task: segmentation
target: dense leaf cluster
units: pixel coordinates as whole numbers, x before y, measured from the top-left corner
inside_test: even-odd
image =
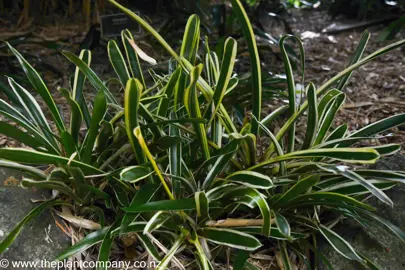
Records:
[[[322,234],[335,249],[345,257],[375,268],[371,260],[358,253],[340,236],[331,229],[342,217],[352,218],[364,225],[379,223],[405,241],[405,236],[397,227],[376,215],[364,199],[370,194],[389,205],[393,204],[383,191],[405,180],[405,172],[367,170],[353,165],[374,163],[379,157],[392,154],[399,150],[399,145],[393,144],[356,148],[351,145],[370,138],[379,141],[376,135],[405,122],[405,114],[395,115],[349,134],[347,124],[333,128],[333,119],[346,98],[342,90],[352,71],[377,57],[403,45],[405,41],[394,43],[368,56],[362,57],[370,34],[365,33],[349,66],[317,89],[311,82],[306,88],[304,103],[298,96],[290,61],[284,43],[291,36],[284,37],[280,42],[288,83],[289,105],[276,110],[261,120],[261,73],[259,57],[252,28],[239,0],[231,1],[248,44],[252,68],[252,119],[239,126],[233,121],[234,117],[222,104],[223,99],[237,87],[239,77],[233,73],[237,52],[237,42],[231,37],[225,41],[222,57],[211,51],[208,45],[200,49],[200,21],[196,15],[189,17],[179,55],[149,24],[137,15],[114,1],[109,1],[140,23],[171,54],[172,60],[166,75],[149,72],[153,85],[147,85],[139,58],[152,61],[137,47],[130,31],[122,31],[122,49],[114,39],[107,44],[110,61],[125,92],[124,104],[120,104],[104,82],[91,69],[91,53],[84,49],[78,57],[68,52],[62,52],[76,67],[71,89],[58,89],[71,107],[70,124],[64,122],[48,89],[39,75],[17,50],[8,46],[21,65],[32,87],[45,101],[47,108],[41,108],[31,93],[11,78],[8,102],[0,99],[0,112],[8,121],[0,122],[0,132],[22,143],[28,148],[0,148],[0,166],[21,170],[26,173],[21,186],[59,190],[59,199],[45,202],[28,214],[0,244],[0,252],[4,251],[13,241],[26,223],[48,207],[69,207],[81,213],[85,210],[95,212],[101,227],[58,256],[59,261],[101,242],[98,260],[108,261],[111,248],[118,236],[132,233],[151,257],[160,262],[158,269],[167,268],[172,264],[182,269],[186,268],[176,256],[181,252],[191,258],[193,265],[205,269],[213,269],[216,263],[225,262],[228,248],[232,250],[229,257],[237,270],[245,266],[255,267],[246,261],[250,253],[259,250],[263,245],[275,247],[285,270],[298,262],[289,261],[292,253],[311,270],[310,254],[317,256],[328,266],[328,261],[317,248],[314,236]],[[296,121],[306,113],[307,123],[302,144],[296,145]],[[86,80],[98,91],[90,110],[83,94],[83,87]],[[286,112],[288,116],[283,126],[276,132],[269,127]],[[270,143],[267,147],[257,145],[258,137],[266,137]],[[304,52],[301,45],[302,67],[304,72]],[[44,172],[36,166],[50,165]],[[57,130],[52,130],[50,122],[55,124]],[[44,116],[49,112],[52,120]]]

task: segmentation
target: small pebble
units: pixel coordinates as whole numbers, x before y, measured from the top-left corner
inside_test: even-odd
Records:
[[[4,237],[4,233],[1,229],[0,232],[0,238]]]

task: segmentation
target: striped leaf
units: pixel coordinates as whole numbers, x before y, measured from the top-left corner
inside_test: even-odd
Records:
[[[139,144],[142,149],[143,152],[151,164],[154,170],[165,190],[167,194],[171,200],[174,200],[174,196],[172,194],[168,185],[163,177],[161,172],[154,158],[150,152],[145,142],[140,129],[139,126],[134,129],[134,134],[137,139]]]
[[[335,174],[341,175],[348,179],[349,179],[358,183],[364,187],[380,200],[385,203],[392,207],[393,207],[393,203],[385,193],[376,187],[370,182],[365,179],[361,176],[356,173],[356,172],[344,169],[338,166],[332,166],[334,165],[326,166],[321,166],[319,165],[320,168],[329,172],[333,172]]]
[[[124,102],[125,126],[126,131],[128,138],[133,150],[138,163],[139,164],[143,164],[146,160],[144,154],[140,145],[138,141],[133,132],[134,129],[139,125],[138,120],[138,114],[140,103],[140,98],[142,94],[143,88],[140,82],[136,79],[131,79],[126,83]]]
[[[74,245],[73,246],[66,249],[61,253],[53,260],[57,261],[62,261],[76,254],[84,251],[98,243],[102,242],[108,232],[110,227],[105,227],[101,229],[101,230],[90,233]]]
[[[373,135],[378,134],[382,132],[392,128],[400,125],[405,124],[405,114],[398,114],[393,116],[380,120],[369,125],[349,135],[349,137],[369,137]]]
[[[272,121],[276,119],[288,109],[288,107],[286,104],[285,106],[281,106],[276,109],[269,114],[264,118],[261,120],[261,124],[265,126],[268,126]]]
[[[278,241],[281,255],[281,260],[283,267],[284,270],[291,270],[293,269],[291,261],[289,255],[286,245],[286,242],[284,241]]]
[[[164,89],[164,95],[165,93],[167,97],[166,99],[162,98],[160,100],[157,114],[161,116],[166,117],[167,115],[169,105],[169,101],[173,98],[175,92],[178,91],[179,83],[180,76],[182,71],[181,68],[177,68],[174,73],[170,76],[169,80]]]
[[[54,121],[57,127],[60,132],[65,130],[65,127],[62,118],[56,105],[48,89],[36,70],[29,64],[21,54],[8,43],[7,44],[9,48],[18,60],[31,84],[36,91],[43,99],[48,107],[50,111]]]
[[[359,255],[358,255],[350,244],[340,236],[336,233],[325,226],[321,224],[319,228],[319,230],[325,238],[337,252],[348,259],[363,262],[363,261]]]
[[[32,121],[36,127],[48,140],[54,144],[56,144],[55,138],[46,118],[45,117],[40,106],[34,97],[25,89],[20,85],[15,82],[11,77],[8,77],[8,81],[10,86],[14,92],[19,101],[21,105],[25,110],[27,114]]]
[[[23,148],[0,148],[0,158],[11,161],[28,164],[37,164],[41,165],[45,164],[64,165],[70,164],[70,166],[77,167],[81,168],[85,173],[99,174],[104,172],[92,166],[75,160],[71,160],[62,156],[45,153],[31,150]]]
[[[380,157],[377,151],[371,148],[323,148],[321,149],[311,149],[307,150],[297,151],[273,158],[267,160],[263,162],[249,168],[249,170],[254,170],[261,167],[278,162],[288,160],[299,158],[314,158],[319,157],[330,158],[343,161],[350,163],[355,163],[370,164],[374,163]]]
[[[53,153],[58,153],[60,152],[59,147],[51,142],[41,133],[38,130],[27,118],[18,111],[3,100],[0,99],[0,113],[6,118],[16,123],[21,127],[25,129],[34,136],[37,140],[42,142],[43,146]]]
[[[195,247],[196,249],[197,256],[196,256],[199,260],[202,270],[209,270],[213,267],[210,264],[209,259],[205,253],[203,248],[200,242],[200,240],[197,234],[193,231],[189,240]]]
[[[147,203],[152,199],[159,190],[159,185],[155,184],[145,184],[137,191],[130,204],[128,207],[130,208]],[[120,229],[123,234],[124,230],[128,227],[131,222],[135,220],[138,216],[138,213],[132,213],[126,212],[121,223],[121,227]],[[143,226],[142,228],[140,231],[143,231]]]
[[[93,86],[93,87],[99,91],[103,91],[109,103],[110,103],[114,104],[118,106],[118,104],[114,96],[113,95],[100,79],[88,65],[89,64],[83,61],[83,60],[71,53],[66,51],[61,52],[65,57],[79,68],[82,73],[86,76],[89,81]]]
[[[331,86],[351,72],[363,65],[375,59],[376,58],[402,46],[405,45],[405,40],[399,41],[384,47],[369,55],[358,62],[350,66],[336,75],[321,86],[317,91],[317,95],[318,97],[322,95],[331,88]],[[303,113],[307,110],[308,106],[308,102],[304,102],[300,107],[299,111],[297,111],[294,115],[290,117],[277,134],[276,137],[279,141]],[[372,128],[373,129],[377,128],[374,125],[371,129],[365,128],[364,132],[372,132]],[[387,126],[395,123],[388,121]],[[319,115],[322,112],[318,109]],[[360,132],[359,136],[364,136]],[[398,121],[398,118],[394,119]],[[379,127],[384,127],[383,125]],[[270,153],[273,151],[269,151]]]
[[[9,138],[11,138],[17,141],[35,149],[40,151],[41,149],[40,148],[44,147],[44,144],[36,138],[29,135],[29,133],[25,132],[14,126],[6,122],[0,122],[0,134],[2,134]]]
[[[240,183],[249,187],[261,189],[268,189],[274,186],[269,176],[261,174],[261,173],[250,171],[238,171],[236,172],[231,174],[226,177],[225,179],[232,182]]]
[[[0,160],[0,167],[8,168],[11,169],[21,171],[28,174],[36,179],[43,180],[47,179],[47,175],[43,173],[43,171],[31,166],[28,166],[14,162],[4,160]]]
[[[311,207],[316,206],[328,206],[340,208],[343,207],[347,209],[364,210],[374,211],[374,208],[351,197],[342,194],[330,192],[313,192],[308,194],[300,195],[290,200],[288,204],[284,206],[283,210],[301,208]]]
[[[368,42],[370,38],[370,34],[367,29],[366,31],[364,31],[362,36],[349,64],[349,66],[350,66],[359,62],[362,57]],[[350,78],[352,74],[352,72],[350,72],[341,79],[340,80],[337,87],[335,87],[339,90],[342,90],[345,85]]]
[[[176,198],[180,196],[181,189],[181,185],[180,181],[178,177],[181,177],[182,173],[181,158],[182,160],[182,148],[180,144],[175,144],[169,148],[169,159],[170,173],[175,176],[177,177],[172,177],[173,189],[173,194]],[[169,125],[169,134],[170,136],[174,136],[181,137],[181,132],[179,128],[173,125]],[[175,120],[177,118],[176,113],[172,111],[170,114],[170,118],[171,120]]]
[[[124,58],[117,44],[114,40],[110,40],[108,43],[107,48],[109,59],[113,67],[121,82],[122,86],[126,86],[128,81],[130,77],[126,63]]]
[[[184,241],[184,237],[182,236],[180,236],[173,244],[169,251],[166,253],[165,257],[161,260],[156,268],[158,270],[163,270],[167,269],[170,263],[177,251],[183,243]]]
[[[25,188],[34,188],[41,189],[56,190],[68,196],[80,204],[84,203],[83,199],[77,196],[69,186],[62,182],[58,181],[49,180],[41,181],[34,180],[26,178],[22,178],[24,179],[21,182],[21,186]]]
[[[83,114],[84,119],[87,126],[88,127],[90,127],[90,123],[91,119],[90,113],[83,95],[83,88],[85,83],[86,77],[84,73],[80,71],[80,70],[76,65],[75,71],[75,75],[73,80],[72,91],[72,96],[73,98],[79,105]],[[90,66],[91,60],[91,51],[87,50],[83,50],[80,52],[79,59],[80,59],[88,66]]]
[[[103,91],[99,91],[95,97],[90,127],[82,145],[80,152],[81,152],[81,158],[83,162],[88,163],[90,162],[97,135],[100,127],[100,123],[103,119],[106,113],[107,109],[107,105],[105,95]]]
[[[151,202],[139,205],[132,205],[126,208],[123,208],[124,211],[131,213],[151,212],[156,211],[172,211],[191,210],[195,210],[196,208],[195,198],[188,198],[186,199],[167,200],[157,201]]]
[[[225,47],[221,65],[221,70],[219,76],[218,83],[216,84],[215,91],[212,101],[214,105],[214,111],[212,114],[212,118],[216,117],[217,112],[227,89],[230,81],[234,66],[236,56],[237,52],[237,41],[232,38],[228,38],[225,42],[224,48]]]
[[[190,74],[190,85],[186,90],[184,96],[184,103],[190,118],[201,118],[200,106],[198,102],[197,89],[196,87],[197,81],[200,76],[202,69],[202,64],[201,64],[194,68],[193,68]],[[210,154],[207,141],[206,132],[205,128],[203,124],[193,124],[195,130],[197,134],[199,140],[203,155],[206,160],[210,158]]]
[[[211,158],[216,160],[215,161],[215,162],[210,169],[203,182],[202,187],[205,188],[209,188],[213,182],[216,177],[224,170],[234,155],[238,147],[238,140],[234,140],[231,142],[225,147],[222,149],[224,150],[222,154],[216,157]]]
[[[64,88],[59,88],[60,93],[63,95],[70,106],[71,110],[70,124],[69,128],[69,132],[76,143],[77,144],[79,140],[79,135],[81,126],[83,119],[83,114],[80,106],[78,102],[75,101],[68,90]]]
[[[132,183],[135,183],[146,178],[152,174],[152,173],[148,167],[140,165],[136,165],[138,166],[131,166],[124,169],[120,172],[120,180]]]
[[[321,121],[319,130],[317,136],[315,140],[314,145],[317,145],[321,143],[324,139],[332,124],[336,114],[342,105],[345,99],[345,94],[341,93],[337,95],[336,95],[331,104],[324,112],[324,113],[321,117]]]
[[[301,73],[302,79],[304,82],[305,64],[305,57],[303,45],[301,40],[297,37],[290,35],[285,35],[280,39],[279,44],[283,59],[287,81],[288,92],[289,106],[290,117],[296,113],[297,109],[296,102],[297,96],[297,92],[295,88],[295,84],[292,66],[286,48],[284,44],[286,40],[290,38],[295,39],[298,43],[300,51],[301,59]],[[288,152],[294,151],[295,133],[295,122],[290,127],[288,138]]]
[[[140,242],[146,250],[148,253],[148,254],[152,256],[154,260],[159,261],[163,260],[162,259],[158,251],[155,246],[152,242],[148,236],[149,235],[144,235],[137,233],[137,237]]]
[[[311,82],[308,87],[307,98],[309,106],[308,115],[307,127],[302,149],[303,150],[307,149],[311,147],[315,138],[317,130],[318,130],[318,107],[315,87]]]
[[[278,213],[274,213],[276,224],[279,229],[282,235],[288,239],[292,238],[291,237],[291,229],[289,223],[286,218],[282,215]]]
[[[20,221],[11,231],[0,243],[0,253],[2,253],[12,244],[19,234],[25,225],[30,221],[39,215],[47,208],[58,205],[68,205],[68,203],[61,201],[50,200],[50,201],[45,202],[35,208]]]
[[[256,42],[256,38],[254,34],[252,26],[244,8],[240,0],[232,0],[232,8],[238,20],[248,47],[251,65],[252,77],[252,113],[258,121],[260,121],[261,105],[262,86],[261,69],[261,64],[257,47]],[[258,126],[256,122],[252,122],[252,127],[251,132],[256,135],[258,131]]]
[[[261,243],[254,237],[249,234],[241,232],[235,230],[219,228],[215,228],[205,227],[200,234],[200,235],[205,238],[209,241],[218,244],[227,246],[233,248],[245,250],[249,251],[253,251],[260,247]]]
[[[392,155],[396,153],[401,149],[401,145],[397,144],[385,144],[387,145],[373,146],[371,148],[377,151],[380,156],[388,156]]]
[[[185,29],[181,47],[180,56],[185,58],[186,59],[192,64],[194,65],[196,60],[196,56],[198,51],[200,38],[200,20],[197,15],[193,15],[189,17],[189,18]]]
[[[108,269],[107,265],[108,266],[107,262],[109,262],[110,255],[112,247],[114,242],[114,238],[112,237],[111,236],[112,231],[119,226],[120,221],[118,218],[109,228],[109,229],[106,233],[102,242],[101,243],[98,255],[97,261],[102,263],[97,266],[96,270],[106,270]]]
[[[204,191],[194,192],[195,203],[196,205],[197,216],[201,218],[201,220],[203,220],[209,217],[209,202],[207,197]]]
[[[320,179],[318,175],[311,175],[299,181],[282,195],[273,205],[273,208],[283,207],[281,206],[288,204],[289,201],[293,199],[297,196],[305,193],[316,184],[319,180]]]
[[[143,234],[146,234],[151,233],[159,228],[168,220],[173,216],[169,213],[162,211],[158,211],[150,218],[145,227],[143,231]]]
[[[138,79],[142,84],[143,88],[146,88],[146,86],[142,70],[137,53],[132,46],[130,42],[135,40],[134,39],[132,33],[128,30],[124,30],[121,32],[121,36],[122,42],[124,46],[125,51],[132,77]]]
[[[263,194],[259,192],[255,189],[246,187],[238,187],[233,189],[229,189],[225,191],[226,198],[232,198],[232,200],[235,198],[246,198],[250,200],[249,204],[253,205],[256,204],[259,208],[264,221],[262,227],[262,234],[267,237],[270,235],[271,227],[271,222],[270,224],[271,217],[269,205],[265,199]]]
[[[329,135],[325,140],[326,141],[331,141],[333,140],[340,139],[346,136],[348,129],[348,125],[347,127],[346,123],[335,128]]]

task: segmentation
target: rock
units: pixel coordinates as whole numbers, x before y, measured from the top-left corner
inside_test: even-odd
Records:
[[[10,261],[27,261],[46,260],[51,261],[53,258],[70,245],[70,240],[55,224],[55,222],[48,209],[32,221],[26,224],[20,234],[11,246],[2,254],[0,254],[0,259],[6,259]],[[50,192],[34,190],[24,189],[18,186],[18,182],[22,179],[22,174],[12,170],[0,168],[0,241],[4,239],[15,226],[19,222],[35,207],[39,204],[31,203],[31,199],[42,199],[50,197]]]
[[[404,243],[385,229],[381,230],[373,229],[366,230],[356,222],[351,220],[346,220],[333,229],[352,245],[357,252],[366,256],[383,269],[388,270],[392,270],[405,269]],[[370,199],[370,204],[377,208],[377,214],[393,223],[405,231],[405,185],[401,184],[385,192],[391,198],[394,203],[394,208],[390,208],[389,206],[374,198]],[[332,265],[336,270],[357,269],[365,269],[361,264],[346,259],[335,251],[325,240],[321,239],[320,249],[326,256]],[[405,171],[405,156],[397,155],[382,159],[370,168],[382,170],[400,170]],[[327,269],[323,264],[318,269]]]

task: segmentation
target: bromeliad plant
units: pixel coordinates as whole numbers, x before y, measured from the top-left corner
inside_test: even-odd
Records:
[[[0,252],[6,251],[25,224],[47,207],[69,207],[77,213],[95,212],[101,229],[90,232],[81,241],[58,256],[57,260],[63,260],[100,242],[98,261],[108,261],[112,247],[121,235],[134,234],[149,257],[160,262],[158,268],[163,269],[173,265],[181,269],[192,267],[214,269],[218,263],[233,262],[234,269],[241,269],[245,266],[254,267],[247,259],[264,246],[272,248],[283,269],[292,269],[293,265],[304,264],[310,269],[314,266],[314,256],[331,266],[317,247],[315,237],[320,234],[344,257],[372,267],[377,267],[365,255],[357,252],[331,228],[342,218],[351,218],[365,226],[378,223],[405,241],[405,234],[396,226],[378,216],[364,200],[370,194],[389,205],[393,204],[383,191],[405,180],[405,172],[368,170],[354,165],[374,163],[379,157],[395,153],[401,147],[393,144],[356,148],[351,146],[367,139],[379,140],[376,135],[404,123],[405,114],[395,115],[349,134],[347,124],[332,128],[335,115],[345,100],[343,89],[353,70],[386,53],[405,44],[402,40],[367,56],[362,56],[370,35],[365,32],[349,66],[319,88],[311,83],[306,87],[306,102],[297,101],[297,93],[290,62],[284,43],[290,36],[285,37],[280,41],[288,82],[289,105],[278,109],[261,119],[261,78],[260,63],[252,28],[239,0],[231,1],[248,43],[252,72],[252,116],[242,126],[236,125],[222,102],[239,82],[233,71],[237,50],[236,40],[227,38],[221,59],[206,46],[203,55],[199,55],[200,34],[198,16],[191,16],[186,27],[180,54],[174,51],[154,29],[137,15],[114,1],[109,1],[139,23],[157,39],[173,58],[167,75],[157,74],[150,70],[153,86],[146,84],[139,59],[147,59],[128,31],[122,31],[122,51],[114,39],[107,44],[110,60],[125,91],[124,104],[119,104],[107,86],[90,68],[91,56],[90,51],[82,51],[79,57],[67,52],[62,52],[76,67],[71,89],[59,89],[71,107],[69,126],[64,122],[48,89],[36,71],[13,47],[9,47],[20,63],[34,90],[44,99],[53,121],[49,121],[31,93],[9,77],[8,102],[0,100],[0,114],[18,126],[1,121],[0,132],[25,144],[27,148],[0,148],[1,166],[24,171],[28,177],[22,180],[21,186],[44,188],[60,191],[58,198],[47,201],[30,212],[0,244]],[[90,111],[82,93],[85,79],[98,91]],[[303,116],[307,122],[302,144],[296,145],[295,123]],[[271,130],[271,122],[283,116],[284,112],[289,113],[285,123],[277,133]],[[258,137],[268,138],[268,145],[258,144]],[[50,165],[45,171],[41,169],[43,164]]]

